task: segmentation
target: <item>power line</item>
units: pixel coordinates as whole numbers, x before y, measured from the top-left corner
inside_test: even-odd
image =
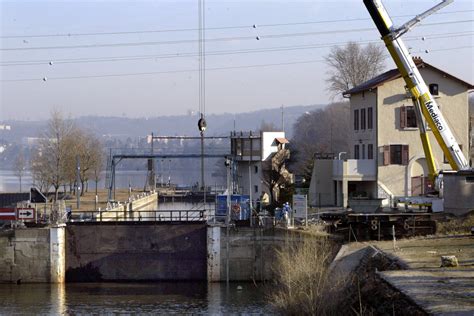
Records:
[[[40,60],[24,61],[8,61],[0,64],[0,66],[13,66],[34,65],[57,64],[80,63],[112,62],[119,61],[157,59],[180,58],[196,57],[198,54],[191,52],[187,52],[183,53],[174,53],[158,55],[119,56],[107,57],[84,58]],[[304,45],[292,46],[283,46],[263,48],[238,50],[226,50],[206,52],[206,55],[210,55],[214,56],[221,55],[230,55],[256,53],[271,52],[313,49],[342,46],[348,43],[346,42],[335,42],[331,43],[325,43]],[[459,37],[470,36],[474,35],[474,32],[451,32],[447,33],[442,33],[430,36],[425,36],[425,39],[435,39]],[[365,41],[356,41],[356,43],[363,44],[373,43],[382,45],[379,40],[367,40]],[[418,36],[408,36],[404,39],[407,41],[413,41],[421,38]]]
[[[78,33],[69,33],[47,34],[12,35],[8,35],[0,36],[0,38],[6,39],[17,38],[35,38],[58,37],[94,36],[109,35],[124,35],[135,34],[158,33],[187,32],[196,31],[199,29],[197,28],[178,28],[174,29],[149,30],[127,31],[100,32]],[[260,24],[259,23],[258,28],[270,27],[303,25],[320,24],[345,22],[364,21],[373,20],[370,18],[350,18],[346,19],[323,20],[317,21],[295,22],[284,23]],[[207,27],[205,31],[212,30],[241,29],[246,29],[253,28],[253,25],[238,25],[234,26]],[[440,12],[434,13],[440,15],[447,15],[452,14],[473,12],[474,10],[458,10],[460,11]],[[415,15],[399,15],[397,16],[392,16],[392,18],[411,17]]]
[[[58,46],[23,47],[4,48],[0,48],[1,51],[37,50],[69,49],[82,49],[102,47],[111,47],[134,46],[143,46],[170,45],[192,43],[199,41],[194,39],[190,39],[186,40],[163,41],[119,43],[103,44],[88,44],[80,45]],[[328,34],[345,33],[372,31],[375,29],[373,28],[361,28],[359,29],[350,29],[340,30],[324,31],[312,32],[281,34],[265,35],[259,36],[259,39],[270,38],[277,38],[290,37],[305,36],[324,35]],[[251,36],[243,36],[239,37],[233,37],[213,38],[204,40],[207,42],[234,41],[235,40],[255,40],[255,37]],[[424,27],[438,25],[454,24],[465,23],[474,21],[472,20],[449,21],[445,22],[428,23],[420,25],[419,27]]]
[[[198,72],[200,69],[188,69],[186,70],[174,70],[154,72],[127,73],[117,74],[92,75],[84,76],[80,76],[58,77],[47,78],[47,81],[52,80],[61,80],[84,79],[113,77],[139,76],[146,75],[168,74],[175,73]],[[319,59],[317,60],[313,60],[299,61],[278,63],[258,64],[252,65],[234,66],[224,67],[206,68],[207,71],[229,70],[236,69],[242,69],[255,68],[277,66],[304,64],[324,62],[326,61],[323,59]],[[31,78],[27,79],[9,79],[1,80],[1,82],[17,82],[36,81],[45,80],[42,78]],[[431,50],[431,52],[462,49],[474,47],[474,46],[463,46],[459,47],[438,49]]]
[[[57,77],[47,78],[47,80],[60,80],[81,79],[100,78],[109,77],[113,77],[134,76],[145,75],[168,74],[175,73],[198,72],[200,69],[190,69],[186,70],[176,70],[153,72],[127,73],[117,74],[94,75],[86,76]],[[285,65],[306,64],[311,63],[324,62],[324,60],[308,60],[306,61],[300,61],[281,63],[259,64],[253,65],[235,66],[223,67],[207,68],[207,71],[227,70],[236,69],[242,69],[262,67],[279,66]],[[12,79],[0,80],[3,82],[9,82],[32,81],[36,81],[45,80],[42,78],[31,78],[29,79]]]
[[[425,53],[427,54],[432,52],[449,51],[462,49],[473,48],[474,46],[470,45],[472,46],[463,46],[448,48],[431,49],[425,50],[420,50],[413,52],[416,53]]]

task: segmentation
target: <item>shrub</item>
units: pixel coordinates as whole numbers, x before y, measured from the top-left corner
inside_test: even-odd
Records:
[[[331,245],[326,239],[307,238],[299,243],[288,243],[278,251],[274,270],[276,277],[277,286],[269,296],[269,298],[277,310],[284,314],[299,315],[330,315],[342,312],[339,309],[345,287],[344,281],[329,273],[329,265],[333,257]]]
[[[460,234],[470,234],[471,229],[474,225],[474,213],[472,214],[468,214],[461,217],[453,218],[443,221],[437,221],[437,234],[443,235]]]

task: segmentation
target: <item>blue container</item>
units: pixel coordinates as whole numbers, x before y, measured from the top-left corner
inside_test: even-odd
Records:
[[[231,196],[231,211],[230,215],[232,220],[248,220],[250,217],[250,200],[248,195],[239,195],[235,194]],[[228,211],[227,204],[227,195],[218,195],[217,198],[215,216],[226,216]]]
[[[215,215],[218,216],[226,216],[227,214],[227,196],[225,195],[218,195],[217,198],[216,202],[216,206]]]

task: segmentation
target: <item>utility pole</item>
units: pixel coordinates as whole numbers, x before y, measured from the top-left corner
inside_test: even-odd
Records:
[[[229,276],[230,272],[229,265],[230,246],[229,239],[230,220],[231,202],[231,186],[232,188],[231,180],[231,176],[232,160],[227,157],[226,158],[225,163],[227,171],[227,200],[226,225],[226,282],[227,288],[229,285]]]
[[[250,211],[249,209],[250,215],[250,223],[252,226],[252,212],[253,208],[252,193],[252,176],[251,167],[253,155],[252,154],[253,147],[252,140],[252,131],[249,132],[250,149],[249,162],[248,166],[249,180],[249,194],[250,206],[249,204]]]
[[[156,184],[155,165],[155,160],[154,158],[150,158],[151,162],[150,161],[151,166],[149,182],[150,187],[150,191],[152,191],[156,189]],[[152,131],[151,136],[151,155],[155,154],[154,153],[154,134]]]
[[[168,159],[168,187],[171,187],[171,166],[170,168],[171,159]]]
[[[80,168],[80,157],[78,154],[76,157],[76,193],[77,201],[76,206],[78,210],[80,207],[80,195],[82,190],[81,187]]]
[[[150,158],[149,160],[148,158],[148,184],[150,191],[155,190],[156,188],[156,184],[155,165],[155,160],[154,158]],[[154,149],[153,144],[155,137],[155,136],[152,131],[151,136],[151,153],[153,156],[154,152]]]
[[[284,133],[284,105],[281,105],[281,128]]]
[[[160,186],[163,187],[163,183],[164,171],[164,161],[165,160],[161,159],[160,168],[161,173],[159,174],[161,175],[160,180]]]

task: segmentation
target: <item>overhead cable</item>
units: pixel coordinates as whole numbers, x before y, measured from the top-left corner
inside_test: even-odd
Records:
[[[141,34],[152,33],[189,32],[199,30],[195,28],[177,28],[175,29],[145,30],[125,31],[96,32],[70,33],[44,34],[7,35],[0,36],[0,38],[6,39],[13,38],[35,38],[58,37],[67,37],[90,36],[115,35]],[[292,22],[284,23],[262,24],[258,24],[259,28],[269,27],[288,26],[319,24],[347,22],[362,21],[371,21],[371,18],[348,18],[346,19],[320,20],[320,21]],[[238,25],[234,26],[207,27],[206,30],[246,29],[252,28],[254,25]],[[460,11],[440,12],[434,13],[440,15],[444,15],[473,12],[474,10],[458,10]],[[394,18],[414,17],[414,15],[400,15],[391,17]]]
[[[56,77],[48,77],[46,81],[55,80],[89,79],[94,78],[119,77],[135,76],[179,73],[198,72],[198,69],[188,69],[186,70],[175,70],[152,72],[129,73],[115,74],[94,75],[78,76]],[[311,60],[301,61],[287,62],[277,63],[259,64],[249,65],[235,66],[223,67],[207,68],[207,71],[231,70],[234,69],[243,69],[264,67],[306,64],[324,62],[326,61],[323,59],[319,59],[317,60]],[[30,78],[26,79],[4,79],[0,80],[2,82],[16,82],[39,81],[44,81],[44,78]],[[473,48],[474,46],[463,46],[459,47],[448,48],[438,49],[434,49],[429,52],[464,49],[469,48]]]
[[[170,45],[193,43],[200,40],[190,39],[185,40],[161,41],[139,42],[118,43],[96,44],[70,45],[64,46],[50,46],[28,47],[20,47],[0,48],[0,51],[17,51],[40,50],[69,49],[84,49],[102,47],[143,46]],[[373,31],[373,28],[361,28],[359,29],[354,29],[336,30],[326,31],[308,32],[300,33],[278,34],[262,35],[258,39],[273,38],[296,37],[303,36],[326,35],[340,33],[349,33],[356,32]],[[255,37],[251,36],[242,36],[238,37],[234,37],[212,38],[204,40],[207,42],[216,42],[242,40],[255,40]],[[420,25],[419,27],[423,27],[436,25],[455,24],[473,22],[474,20],[466,20],[442,22],[433,23]]]
[[[59,64],[80,63],[112,62],[121,61],[159,59],[186,58],[199,56],[194,52],[178,52],[169,54],[151,55],[118,56],[81,58],[63,59],[35,60],[22,60],[4,61],[0,66],[11,66]],[[331,43],[325,43],[302,45],[282,46],[251,49],[229,50],[211,51],[206,53],[206,55],[216,56],[225,55],[247,54],[256,53],[301,50],[343,46],[347,44],[347,42],[333,42]],[[447,33],[442,33],[428,36],[424,36],[424,40],[435,39],[448,38],[469,36],[473,36],[474,32],[451,32]],[[369,43],[379,44],[381,41],[369,40],[364,41],[354,41],[355,43],[362,44],[371,44]],[[405,41],[412,41],[419,40],[421,36],[407,36]]]

